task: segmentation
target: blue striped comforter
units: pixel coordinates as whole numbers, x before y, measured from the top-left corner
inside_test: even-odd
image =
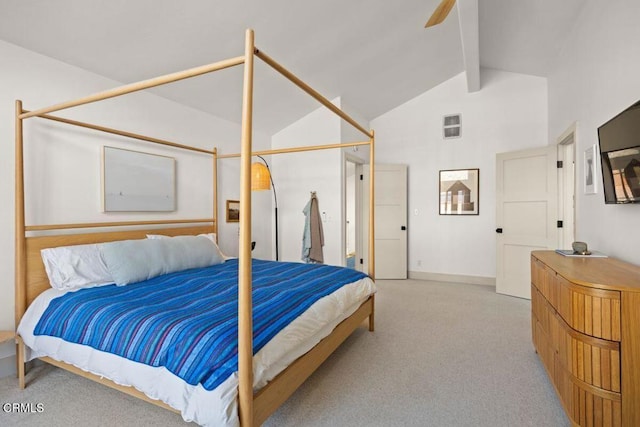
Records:
[[[85,345],[155,367],[162,366],[192,385],[202,384],[206,390],[213,390],[237,369],[237,304],[238,260],[229,260],[222,264],[168,274],[135,284],[119,287],[112,285],[86,289],[69,293],[52,300],[35,328],[34,334],[55,336],[71,342]],[[253,260],[253,318],[254,354],[281,330],[318,300],[345,285],[365,277],[363,273],[344,268],[324,265]]]

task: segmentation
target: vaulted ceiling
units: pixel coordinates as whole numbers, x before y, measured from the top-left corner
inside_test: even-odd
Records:
[[[459,0],[444,23],[426,30],[423,25],[441,0],[327,0],[317,1],[257,0],[55,0],[0,1],[0,39],[123,83],[129,83],[240,55],[243,51],[245,28],[254,28],[256,35],[256,45],[329,99],[340,96],[346,105],[367,119],[372,119],[466,70],[471,91],[481,89],[483,67],[542,76],[550,71],[586,0]],[[158,95],[236,122],[240,120],[242,73],[239,67],[153,89]],[[316,108],[318,104],[258,60],[255,87],[255,126],[264,132],[273,133]]]

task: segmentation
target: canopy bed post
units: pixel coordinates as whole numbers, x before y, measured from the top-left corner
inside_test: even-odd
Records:
[[[252,298],[251,245],[251,177],[252,127],[253,88],[254,54],[254,33],[249,28],[246,32],[245,44],[242,125],[240,180],[240,221],[239,264],[239,281],[238,285],[239,299],[238,337],[239,409],[240,424],[244,427],[253,427],[254,414],[253,409],[253,345]]]
[[[375,281],[375,217],[374,213],[375,207],[375,156],[374,152],[375,134],[373,130],[371,130],[369,160],[369,171],[370,169],[369,189],[369,249],[368,247],[369,256],[368,275]],[[374,332],[374,308],[372,308],[372,311],[369,317],[369,330]],[[374,299],[376,295],[372,295],[372,299]],[[372,306],[375,307],[374,303]]]
[[[217,179],[217,160],[218,162],[217,148],[214,148],[212,152],[212,174],[213,196],[213,215],[212,215],[214,222],[213,226],[213,230],[216,235],[216,242],[218,242],[218,202]]]
[[[16,262],[15,269],[15,277],[16,283],[22,283],[25,277],[26,265],[24,256],[25,252],[25,216],[24,185],[23,152],[23,120],[19,117],[22,113],[22,101],[16,100],[16,113],[15,128],[16,126],[15,155],[16,170],[15,177],[15,237],[16,251],[15,258]],[[26,300],[22,286],[16,286],[16,314],[16,326],[24,313],[26,308]]]
[[[15,328],[17,328],[20,321],[26,310],[26,294],[24,286],[26,271],[25,211],[24,188],[23,138],[22,100],[16,100],[15,135]],[[24,358],[24,348],[21,339],[17,338],[16,342],[17,376],[18,374],[20,388],[24,389],[25,385]]]

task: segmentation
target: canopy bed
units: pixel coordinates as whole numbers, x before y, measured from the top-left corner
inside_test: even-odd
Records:
[[[374,327],[374,133],[365,129],[344,112],[256,47],[252,30],[247,30],[244,55],[124,86],[79,99],[31,111],[24,109],[21,101],[16,101],[16,166],[15,213],[16,241],[15,316],[17,335],[18,374],[20,387],[25,388],[25,361],[37,357],[44,361],[181,414],[184,418],[206,424],[218,424],[222,418],[230,425],[252,426],[262,424],[348,336],[367,319],[371,332]],[[31,118],[46,119],[161,145],[203,153],[212,157],[213,214],[212,218],[26,225],[25,213],[23,122]],[[369,224],[369,277],[344,276],[338,286],[334,281],[347,270],[341,267],[313,266],[301,263],[279,263],[274,267],[251,257],[251,156],[352,147],[361,145],[370,147]],[[241,148],[238,154],[218,154],[216,149],[208,150],[51,115],[50,113],[99,101],[236,66],[244,66]],[[232,340],[228,330],[222,334],[232,344],[227,351],[226,374],[205,373],[194,379],[191,375],[198,369],[185,364],[185,360],[223,348],[216,345],[205,351],[191,334],[178,341],[206,353],[178,353],[175,371],[188,370],[184,381],[167,372],[170,368],[145,362],[155,358],[153,352],[131,347],[137,332],[103,332],[110,340],[86,345],[83,329],[97,329],[119,322],[102,318],[103,309],[91,311],[92,301],[101,297],[101,306],[121,307],[122,295],[137,302],[137,308],[147,309],[143,295],[129,293],[136,291],[163,302],[173,298],[158,294],[167,282],[178,288],[188,281],[214,287],[199,277],[184,279],[179,276],[185,272],[200,275],[205,269],[207,275],[224,277],[228,299],[218,305],[233,313]],[[258,57],[367,137],[365,141],[252,152],[252,133],[254,57]],[[144,275],[145,280],[138,282],[139,278],[125,278],[122,285],[135,281],[133,286],[115,286],[111,277],[101,286],[94,286],[75,292],[52,288],[49,267],[40,255],[47,251],[61,249],[69,251],[98,247],[102,256],[113,254],[116,262],[125,263],[153,245],[161,245],[169,254],[200,247],[217,261],[203,266],[191,264],[167,270],[165,265],[158,266],[161,273]],[[239,257],[232,260],[220,260],[212,233],[217,233],[218,198],[216,178],[218,159],[240,158]],[[281,310],[281,318],[296,317],[284,322],[280,331],[270,330],[274,320],[260,316],[271,311],[264,309],[265,293],[268,307],[272,294],[264,290],[276,285],[285,286],[288,294],[293,288],[316,289],[318,278],[326,276],[325,289],[311,300],[308,292],[292,298],[297,303]],[[286,328],[295,328],[298,320],[313,313],[319,304],[330,304],[332,299],[340,303],[322,310],[334,310],[334,314],[300,345],[293,349],[282,350],[286,355],[272,353],[287,339]],[[292,274],[276,270],[281,267],[298,269],[311,280],[311,284],[299,285],[281,279]],[[181,311],[187,303],[182,300],[175,309],[162,306],[160,311],[177,311],[192,319],[199,310],[209,313],[210,305]],[[218,418],[198,414],[204,405],[226,413]],[[55,338],[52,331],[63,324],[74,324],[78,329],[62,331]],[[148,326],[157,314],[144,313],[138,324]],[[88,307],[75,316],[65,304]],[[180,323],[180,328],[165,333],[180,334],[191,327]],[[87,318],[87,326],[78,326],[80,317]],[[106,351],[105,347],[118,347],[121,351]],[[278,362],[270,365],[262,360],[274,359]],[[155,330],[151,328],[145,334],[152,337]],[[163,243],[148,243],[155,238]],[[128,265],[135,270],[142,265]],[[44,318],[52,319],[48,325]]]

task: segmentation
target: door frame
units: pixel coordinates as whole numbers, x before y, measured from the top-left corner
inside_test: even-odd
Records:
[[[558,218],[563,221],[563,229],[559,236],[558,247],[564,249],[570,249],[573,241],[575,241],[576,221],[576,169],[575,164],[576,158],[577,136],[577,122],[573,122],[556,140],[558,148],[558,160],[563,162],[563,167],[558,170]]]
[[[353,163],[355,167],[355,219],[355,266],[357,271],[363,271],[363,264],[359,261],[363,258],[363,243],[362,239],[363,233],[369,231],[363,229],[363,225],[367,223],[362,221],[363,193],[363,181],[359,178],[362,174],[364,161],[357,156],[352,155],[348,153],[344,153],[343,158],[342,212],[341,232],[342,236],[342,261],[344,266],[346,266],[347,232],[346,226],[347,214],[347,163]]]

